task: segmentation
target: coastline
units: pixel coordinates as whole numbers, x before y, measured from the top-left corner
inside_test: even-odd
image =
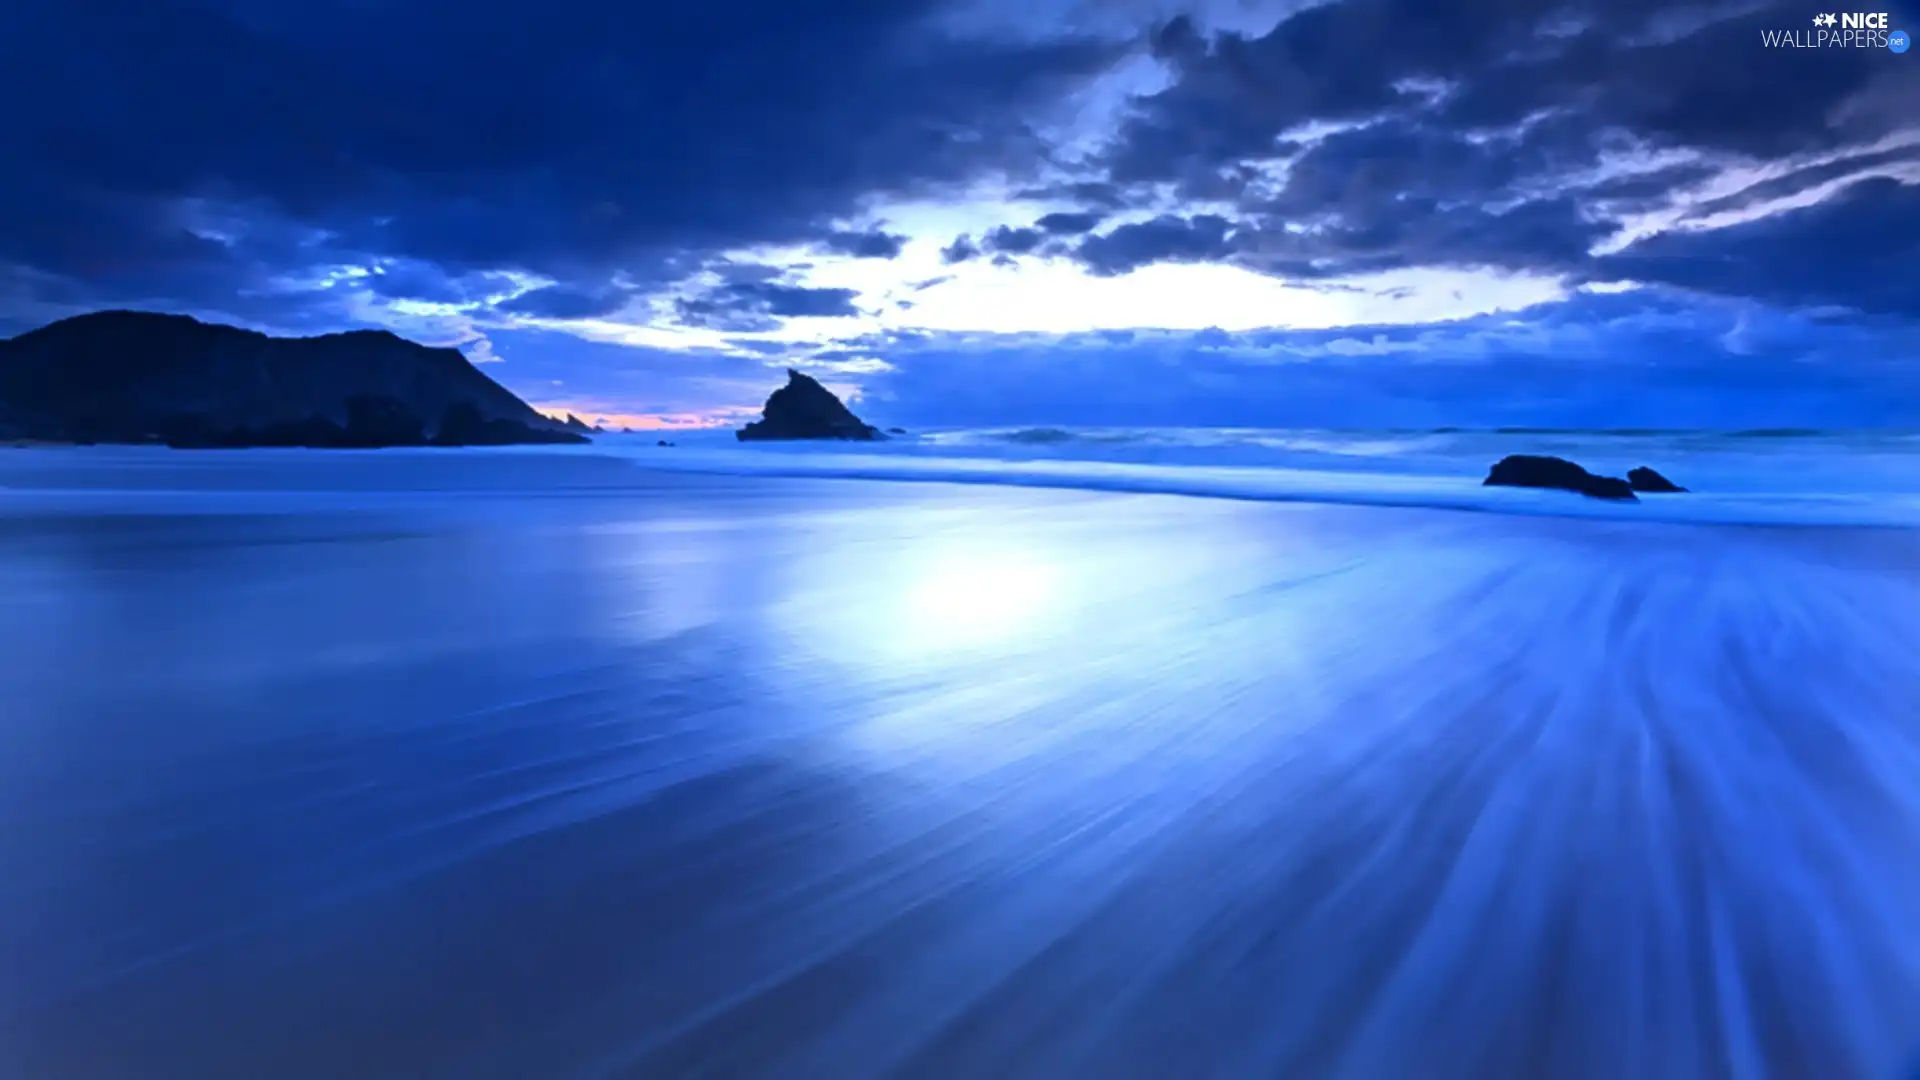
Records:
[[[269,499],[282,486],[297,492],[340,486],[343,492],[517,489],[555,499],[647,487],[649,475],[923,482],[1076,491],[1190,496],[1231,500],[1454,510],[1508,515],[1695,524],[1920,527],[1920,473],[1903,453],[1868,473],[1871,460],[1841,452],[1784,466],[1741,458],[1733,469],[1698,455],[1671,467],[1690,493],[1646,496],[1639,503],[1619,505],[1558,491],[1483,487],[1480,454],[1433,457],[1348,456],[1326,466],[1327,454],[1264,451],[1260,460],[1306,464],[1209,464],[1205,448],[1178,462],[1075,459],[1004,451],[996,455],[902,441],[881,452],[832,444],[706,444],[684,437],[668,448],[639,435],[602,437],[590,446],[508,446],[306,450],[277,448],[185,453],[154,446],[28,447],[0,457],[0,487],[15,503],[28,491],[57,488],[105,491],[161,487],[216,497]],[[1859,484],[1852,490],[1829,490],[1829,480]]]
[[[1770,530],[959,485],[677,474],[576,452],[153,455],[131,470],[125,454],[46,452],[70,471],[0,497],[0,641],[8,716],[0,735],[0,1046],[22,1075],[258,1076],[334,1080],[374,1054],[393,1075],[571,1075],[1102,1076],[1654,1076],[1743,1046],[1784,1073],[1813,1061],[1833,1080],[1879,1080],[1915,1042],[1920,846],[1909,709],[1920,608],[1909,537],[1858,529]],[[1709,1003],[1739,998],[1761,1019],[1733,1029]]]

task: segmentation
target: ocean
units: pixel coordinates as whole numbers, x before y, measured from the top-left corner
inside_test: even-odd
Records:
[[[566,1080],[570,1078],[1297,1078],[1301,1080],[1890,1080],[1917,1062],[1920,1014],[1920,437],[1853,433],[1023,431],[926,432],[876,446],[738,446],[724,432],[622,434],[583,448],[351,452],[25,448],[0,455],[0,1076],[28,1080]],[[1647,464],[1694,491],[1625,505],[1478,485],[1487,464],[1510,452],[1560,452],[1604,473]]]
[[[664,449],[655,435],[603,435],[602,451],[634,455],[651,467],[738,474],[935,480],[1348,504],[1415,506],[1568,516],[1620,515],[1624,520],[1715,521],[1734,523],[1920,524],[1920,432],[1842,432],[1763,430],[1735,432],[1494,430],[1490,431],[1317,431],[1238,429],[1118,429],[1014,428],[941,431],[903,435],[880,444],[737,444],[728,432],[703,431],[665,437],[675,445]],[[1623,508],[1555,493],[1480,487],[1490,463],[1514,453],[1561,455],[1602,474],[1621,475],[1640,464],[1663,470],[1690,490],[1690,498],[1651,498],[1642,506]]]

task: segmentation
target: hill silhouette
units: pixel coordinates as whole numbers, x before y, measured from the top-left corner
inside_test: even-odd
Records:
[[[185,447],[299,446],[354,447],[587,442],[586,436],[546,417],[475,367],[457,349],[427,347],[382,330],[363,330],[301,338],[284,338],[180,315],[130,311],[104,311],[68,318],[0,342],[0,438],[66,442],[159,443]]]

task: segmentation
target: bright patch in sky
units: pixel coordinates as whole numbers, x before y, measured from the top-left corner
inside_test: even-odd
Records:
[[[1104,329],[1243,330],[1267,328],[1320,329],[1344,325],[1433,321],[1515,309],[1565,296],[1565,290],[1555,277],[1415,268],[1309,288],[1222,263],[1155,264],[1118,277],[1095,276],[1069,260],[1026,257],[1011,265],[995,265],[988,257],[948,266],[939,251],[972,222],[997,219],[982,211],[951,207],[944,213],[921,207],[909,216],[927,232],[911,240],[897,260],[804,257],[799,253],[763,251],[741,257],[804,266],[795,279],[807,287],[853,289],[861,295],[862,319],[792,319],[780,331],[760,336],[770,340],[803,342],[882,329],[1001,333],[1070,333]],[[648,344],[667,345],[665,338],[651,335]],[[948,228],[926,229],[935,220]]]
[[[1564,295],[1554,279],[1430,271],[1405,271],[1347,284],[1336,292],[1299,287],[1254,272],[1222,264],[1152,265],[1118,278],[1097,278],[1064,263],[1048,262],[1013,268],[970,266],[953,281],[929,290],[916,308],[885,318],[889,326],[952,330],[1065,333],[1100,329],[1245,330],[1265,328],[1317,329],[1350,324],[1430,321],[1521,307]]]

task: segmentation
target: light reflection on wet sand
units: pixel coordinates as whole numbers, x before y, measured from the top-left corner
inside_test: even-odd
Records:
[[[1169,1077],[1884,1080],[1920,1029],[1920,549],[1908,532],[1674,526],[882,483],[661,477],[561,499],[485,490],[450,504],[393,500],[170,515],[165,501],[0,523],[0,1075],[34,1078]]]

